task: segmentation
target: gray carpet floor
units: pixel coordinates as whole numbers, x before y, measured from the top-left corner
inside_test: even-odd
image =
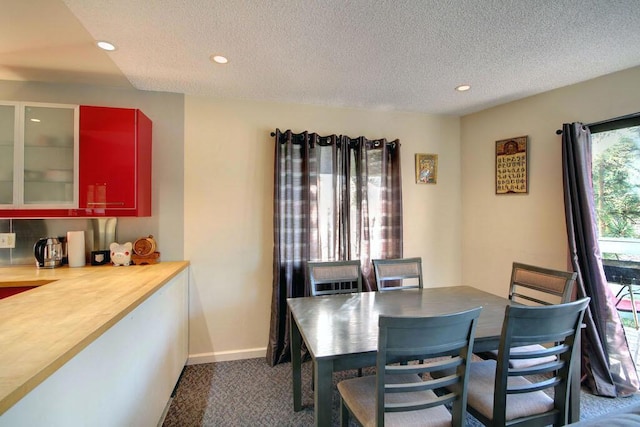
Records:
[[[290,427],[313,426],[314,417],[313,406],[313,394],[310,387],[311,363],[306,361],[303,365],[303,411],[293,412],[291,365],[288,363],[270,367],[263,358],[186,366],[163,423],[164,427],[210,426],[223,427],[248,427],[253,426],[276,427]],[[581,419],[588,419],[626,406],[640,403],[640,394],[615,399],[595,396],[584,389],[581,396]],[[339,395],[334,385],[342,379],[355,376],[356,371],[347,371],[334,374],[333,426],[338,426]],[[466,426],[475,427],[481,424],[468,414]]]

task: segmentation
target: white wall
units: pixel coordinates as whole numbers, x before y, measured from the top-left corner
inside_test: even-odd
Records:
[[[512,261],[517,261],[560,269],[568,269],[567,241],[564,209],[561,158],[561,137],[554,132],[565,123],[575,122],[592,123],[640,111],[640,67],[637,67],[472,114],[461,118],[462,190],[463,215],[462,220],[462,280],[464,284],[475,286],[499,295],[507,295]],[[495,195],[495,141],[523,135],[529,135],[529,195]]]
[[[400,139],[402,151],[405,241],[404,256],[422,256],[426,286],[458,285],[461,278],[461,245],[459,224],[461,220],[459,149],[459,119],[418,114],[343,109],[283,104],[217,100],[187,96],[185,103],[185,257],[191,261],[190,316],[190,359],[195,362],[264,356],[268,339],[272,283],[273,225],[273,139],[269,134],[277,128],[297,132],[308,130],[324,135],[335,133],[374,138]],[[439,155],[439,175],[437,185],[415,184],[414,153],[435,153]]]
[[[263,356],[268,339],[272,273],[273,138],[268,135],[276,128],[315,131],[323,135],[331,133],[402,140],[405,256],[422,256],[426,286],[470,285],[506,296],[511,261],[516,260],[558,268],[567,268],[566,243],[562,190],[560,137],[554,133],[564,122],[581,121],[587,123],[640,111],[640,67],[458,118],[430,115],[221,100],[172,94],[72,85],[55,85],[0,81],[0,99],[101,105],[140,108],[154,121],[153,218],[119,219],[119,236],[133,239],[149,233],[155,235],[164,260],[188,259],[192,262],[190,290],[190,353],[192,362]],[[528,134],[530,145],[530,194],[495,196],[494,179],[495,170],[494,153],[496,140]],[[414,153],[435,153],[439,155],[438,185],[414,184]]]
[[[161,253],[161,260],[183,260],[183,179],[184,95],[93,86],[28,82],[0,81],[0,100],[61,103],[129,108],[137,108],[143,111],[153,122],[152,195],[152,217],[140,218],[119,218],[118,223],[118,239],[124,242],[152,234],[158,243],[158,249]]]

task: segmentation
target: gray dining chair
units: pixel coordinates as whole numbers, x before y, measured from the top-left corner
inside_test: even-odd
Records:
[[[348,260],[346,261],[331,261],[307,262],[307,272],[311,296],[330,295],[332,294],[362,292],[362,278],[360,260]]]
[[[337,385],[341,400],[340,417],[342,427],[348,427],[351,415],[363,426],[432,426],[449,425],[460,427],[464,425],[466,414],[466,392],[469,366],[471,358],[477,320],[481,311],[479,307],[462,312],[433,317],[406,317],[380,316],[376,375],[344,380]],[[434,379],[426,375],[424,379],[421,375],[440,369],[453,369],[453,374],[439,379]],[[440,397],[433,391],[449,387],[450,391]],[[423,359],[433,357],[428,363],[415,363]],[[451,405],[451,412],[443,405]]]
[[[512,264],[512,270],[509,294],[509,299],[516,303],[530,305],[546,305],[570,302],[574,286],[577,276],[577,272],[569,272],[540,267],[516,262]]]
[[[345,261],[311,261],[307,262],[307,274],[310,291],[311,296],[318,296],[349,293],[357,293],[362,292],[362,277],[360,260],[347,260]],[[362,369],[358,368],[357,374],[360,378],[362,375]],[[312,374],[311,387],[314,387],[315,378]]]
[[[512,267],[509,295],[509,300],[518,305],[526,305],[543,306],[570,302],[577,275],[577,273],[551,269],[515,262]],[[525,367],[532,365],[549,362],[555,360],[555,356],[549,356],[545,358],[514,359],[510,362],[513,367]],[[512,354],[516,354],[542,350],[542,346],[538,344],[527,345],[515,347],[511,349]],[[479,354],[482,358],[496,359],[498,355],[498,350]]]
[[[576,345],[584,314],[590,299],[585,298],[580,300],[563,304],[543,306],[510,306],[506,307],[504,320],[497,360],[488,360],[471,363],[469,375],[467,408],[469,413],[486,426],[513,426],[520,425],[533,426],[564,425],[568,423],[570,382],[580,380],[571,376],[574,361],[573,353],[579,350]],[[553,361],[519,368],[511,368],[511,360],[538,358],[545,358],[555,356]],[[553,342],[554,346],[518,354],[508,351],[513,346],[535,343],[539,344]],[[543,391],[553,389],[553,398]]]
[[[388,259],[376,259],[372,260],[377,287],[378,291],[389,291],[416,288],[423,289],[422,266],[422,260],[418,257],[412,258]]]

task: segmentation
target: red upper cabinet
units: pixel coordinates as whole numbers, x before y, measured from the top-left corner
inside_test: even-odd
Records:
[[[80,106],[79,137],[79,216],[151,216],[152,121],[139,110],[133,109],[87,106]]]

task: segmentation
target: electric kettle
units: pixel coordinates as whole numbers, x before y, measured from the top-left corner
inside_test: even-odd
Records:
[[[34,255],[36,262],[36,266],[39,268],[55,268],[62,265],[63,251],[62,243],[55,237],[40,238],[34,245]]]

